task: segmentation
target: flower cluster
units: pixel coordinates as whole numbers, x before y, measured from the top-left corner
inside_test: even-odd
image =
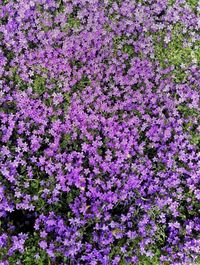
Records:
[[[200,58],[200,2],[195,0],[62,0],[20,0],[12,1],[0,0],[0,219],[0,264],[59,264],[86,264],[90,265],[147,264],[185,265],[198,264],[200,257],[200,122],[200,70],[199,66]]]

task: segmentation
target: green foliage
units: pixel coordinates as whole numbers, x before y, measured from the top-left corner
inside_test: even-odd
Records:
[[[70,143],[71,139],[71,137],[69,133],[64,135],[62,140],[61,143],[61,148],[66,149],[67,145]]]
[[[199,114],[198,110],[197,110],[194,108],[190,108],[187,106],[183,104],[182,104],[177,107],[177,108],[180,113],[185,117],[196,116],[200,115]]]
[[[173,4],[177,1],[175,0],[169,0],[168,2],[169,6],[175,5]]]
[[[72,61],[71,62],[71,66],[74,67],[74,66],[78,68],[79,69],[85,65],[80,61],[78,60],[74,60]]]
[[[185,132],[189,132],[191,136],[190,140],[191,144],[195,145],[199,145],[200,143],[200,135],[198,131],[196,129],[196,125],[191,121],[193,120],[189,120],[189,121],[184,123],[183,125],[183,129]],[[199,117],[199,112],[198,110],[194,108],[190,108],[187,106],[183,104],[182,104],[177,107],[178,111],[182,114],[184,118],[188,118],[192,117],[197,118]]]
[[[193,9],[195,9],[197,6],[199,2],[199,0],[186,0],[185,2]],[[168,2],[169,6],[173,6],[176,2],[176,0],[168,0]]]
[[[68,24],[70,28],[79,28],[80,24],[81,24],[79,19],[74,17],[72,16],[74,15],[69,15],[68,20]]]
[[[153,256],[155,257],[150,258],[144,255],[140,256],[139,261],[140,262],[136,265],[160,265],[159,259],[159,255],[160,254]],[[159,253],[159,250],[158,252]]]
[[[45,91],[45,85],[46,81],[44,77],[40,76],[36,76],[34,80],[33,86],[34,92],[38,94],[38,95],[42,95]]]
[[[10,0],[2,0],[2,4],[5,5],[10,2],[8,1]]]
[[[17,67],[14,67],[9,70],[13,73],[12,74],[11,79],[15,84],[16,85],[20,88],[19,89],[23,91],[27,89],[27,85],[21,78],[17,71]]]
[[[71,90],[73,94],[74,93],[76,92],[76,93],[80,91],[81,92],[85,87],[89,86],[91,82],[87,76],[83,76],[81,80],[76,83],[72,88]]]
[[[173,72],[175,76],[174,81],[178,83],[184,81],[186,77],[186,75],[185,70],[181,68],[182,65],[187,66],[191,65],[192,60],[197,60],[197,62],[200,58],[200,51],[199,47],[200,47],[198,42],[193,44],[193,46],[189,47],[183,47],[183,41],[187,39],[189,43],[191,41],[190,37],[185,34],[182,33],[183,26],[181,23],[177,23],[172,30],[172,33],[171,38],[168,44],[166,44],[164,38],[165,40],[166,32],[162,31],[154,35],[153,34],[154,45],[155,57],[159,60],[162,67],[164,68],[168,66],[173,65],[175,68]]]
[[[199,145],[200,143],[200,135],[195,133],[193,133],[190,141],[191,143],[191,144],[195,145]]]
[[[132,45],[125,44],[123,47],[122,51],[125,53],[126,53],[130,56],[133,56],[134,54],[134,49]]]
[[[67,23],[62,27],[62,31],[65,32],[66,32],[70,29],[78,29],[80,27],[81,23],[81,21],[72,14],[69,14],[68,18],[67,19]]]
[[[191,8],[195,9],[197,6],[199,2],[199,0],[186,0],[186,1],[191,7]]]
[[[59,0],[57,1],[59,6],[57,10],[56,9],[57,13],[57,14],[62,13],[64,10],[64,4],[63,0]]]
[[[38,236],[35,232],[34,236],[26,240],[25,245],[25,250],[23,254],[16,252],[15,254],[8,258],[9,264],[10,265],[16,265],[18,261],[20,261],[22,265],[49,265],[50,263],[50,259],[45,252],[38,247],[39,236],[38,238]],[[35,257],[36,253],[38,256],[38,258]]]
[[[109,32],[113,31],[112,30],[112,29],[109,24],[106,23],[104,26],[104,29]]]
[[[16,113],[17,109],[16,104],[14,101],[6,101],[8,102],[4,103],[4,105],[0,105],[0,111],[8,114],[12,113]]]
[[[70,192],[66,192],[61,194],[59,198],[59,201],[55,203],[50,206],[49,207],[48,211],[53,211],[58,214],[65,215],[66,219],[68,219],[72,217],[72,213],[70,207],[70,203],[72,203],[75,198],[80,194],[80,190],[74,186]]]

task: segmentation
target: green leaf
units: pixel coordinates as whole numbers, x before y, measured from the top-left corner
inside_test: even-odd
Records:
[[[44,77],[40,76],[36,76],[36,77],[33,84],[34,92],[40,95],[44,93],[45,91],[45,83],[46,81]]]

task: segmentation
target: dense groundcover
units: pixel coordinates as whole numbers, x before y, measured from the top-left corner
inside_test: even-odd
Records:
[[[56,0],[0,0],[0,219],[0,265],[46,265],[53,264],[124,265],[128,264],[147,265],[186,265],[199,264],[200,260],[200,111],[199,103],[200,89],[200,5],[197,0]]]

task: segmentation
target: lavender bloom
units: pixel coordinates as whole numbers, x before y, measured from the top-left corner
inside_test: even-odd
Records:
[[[26,0],[10,1],[0,0],[0,184],[0,257],[2,265],[32,263],[44,264],[136,264],[156,261],[165,264],[196,264],[200,256],[200,210],[199,131],[200,96],[199,45],[199,5],[192,1],[144,0],[140,1],[132,0],[89,0],[58,1],[52,0]]]

